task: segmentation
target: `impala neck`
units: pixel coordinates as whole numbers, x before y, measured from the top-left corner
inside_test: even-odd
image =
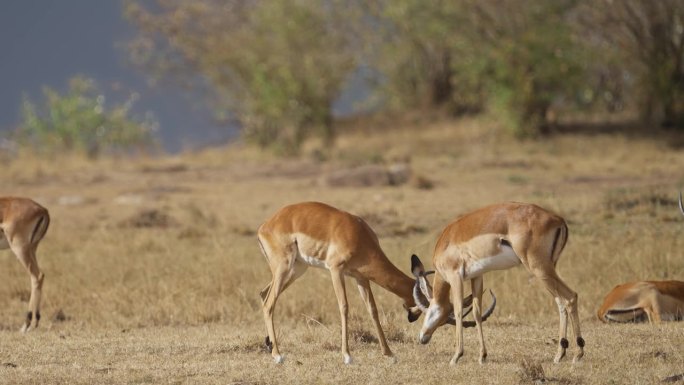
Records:
[[[359,269],[365,277],[387,290],[402,298],[408,306],[415,306],[412,292],[415,281],[392,264],[384,254],[380,254],[372,258],[372,263],[366,266],[366,269]]]

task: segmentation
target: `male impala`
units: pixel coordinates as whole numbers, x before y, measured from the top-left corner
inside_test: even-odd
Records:
[[[50,218],[46,209],[30,199],[13,197],[0,198],[0,231],[3,235],[0,239],[0,249],[10,248],[22,264],[29,272],[31,280],[31,292],[26,320],[21,329],[23,333],[37,327],[40,319],[40,301],[44,275],[39,269],[36,257],[36,250],[39,243],[44,236],[49,226]]]
[[[448,321],[449,315],[453,308],[461,309],[463,301],[463,282],[470,279],[473,296],[473,311],[480,342],[480,363],[484,362],[487,355],[481,325],[481,306],[483,282],[483,275],[489,271],[506,269],[522,264],[542,282],[555,299],[560,314],[559,347],[554,361],[559,362],[564,356],[568,346],[567,333],[568,312],[579,349],[573,360],[578,361],[583,355],[584,340],[581,336],[577,305],[577,294],[566,285],[557,274],[555,268],[568,236],[567,226],[563,218],[535,205],[520,203],[501,203],[482,208],[458,218],[444,229],[436,244],[433,256],[433,264],[437,271],[431,288],[425,277],[424,268],[417,257],[412,257],[412,270],[417,279],[415,294],[417,304],[429,302],[429,307],[422,309],[426,314],[419,341],[424,344],[428,343],[434,331]],[[450,363],[455,365],[463,354],[463,319],[461,311],[455,311],[457,331],[457,350]]]
[[[604,322],[641,322],[645,321],[654,322],[678,320],[684,319],[684,282],[671,280],[672,281],[643,281],[627,283],[616,286],[605,298],[603,303],[598,312],[598,318]],[[681,192],[679,198],[679,210],[684,214],[684,207]]]
[[[258,229],[258,238],[261,249],[269,264],[273,279],[261,292],[264,316],[268,334],[266,342],[276,363],[284,361],[279,351],[273,321],[273,313],[278,296],[310,266],[328,269],[331,273],[333,286],[338,302],[341,318],[342,340],[342,350],[345,364],[352,363],[347,340],[347,319],[348,309],[344,279],[345,275],[355,278],[362,298],[373,320],[383,354],[387,356],[393,356],[381,328],[369,281],[372,281],[403,299],[409,321],[413,323],[420,315],[420,311],[415,305],[412,293],[415,281],[403,273],[390,262],[381,249],[376,234],[361,218],[322,203],[309,202],[291,205],[280,209]]]

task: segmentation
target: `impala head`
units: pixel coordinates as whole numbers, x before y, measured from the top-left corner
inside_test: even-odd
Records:
[[[431,271],[426,272],[422,263],[416,255],[412,255],[411,260],[411,270],[416,279],[413,292],[414,298],[417,305],[426,315],[420,334],[420,343],[424,344],[428,343],[432,335],[437,328],[450,321],[455,323],[454,319],[453,308],[451,304],[444,306],[433,300],[433,294],[432,287],[428,281],[427,276],[435,272]]]
[[[408,303],[404,303],[403,306],[407,311],[408,315],[408,320],[410,323],[414,322],[419,318],[422,313],[422,311],[420,307],[416,305],[413,305]]]
[[[428,281],[427,276],[436,272],[432,271],[425,271],[423,264],[416,255],[412,255],[411,260],[412,265],[411,269],[416,279],[413,291],[414,300],[422,312],[425,312],[426,316],[421,330],[419,339],[422,344],[427,344],[430,340],[432,335],[436,329],[445,324],[455,325],[456,323],[453,306],[448,299],[439,301],[433,297],[432,287]],[[472,311],[472,294],[464,299],[463,304],[463,318]],[[496,304],[496,297],[490,292],[492,299],[492,303],[488,309],[482,315],[482,321],[485,321],[492,313]],[[476,324],[471,321],[463,321],[463,327],[472,327]]]

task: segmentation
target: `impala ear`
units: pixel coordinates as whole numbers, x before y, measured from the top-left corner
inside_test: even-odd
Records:
[[[411,270],[414,276],[417,278],[421,277],[425,271],[422,263],[417,255],[413,254],[411,257]]]

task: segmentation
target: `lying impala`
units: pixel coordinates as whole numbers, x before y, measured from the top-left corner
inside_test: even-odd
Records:
[[[473,311],[480,343],[479,363],[484,363],[487,356],[482,330],[481,306],[483,287],[483,275],[489,271],[507,269],[521,264],[539,279],[554,297],[560,314],[559,340],[560,345],[553,361],[558,362],[563,358],[568,347],[567,332],[568,312],[578,348],[574,361],[581,359],[585,342],[581,336],[577,305],[577,294],[566,285],[557,274],[555,268],[568,237],[568,228],[563,218],[535,205],[520,203],[503,203],[482,208],[458,218],[444,229],[436,244],[433,256],[433,264],[437,272],[431,286],[427,280],[424,268],[417,256],[412,256],[412,270],[416,278],[415,302],[426,314],[420,335],[420,343],[427,344],[436,329],[449,321],[452,309],[462,309],[464,281],[471,280]],[[449,364],[455,365],[463,354],[463,316],[461,311],[454,311],[457,337],[457,350]]]
[[[273,279],[261,292],[264,317],[268,334],[266,342],[276,363],[284,362],[279,350],[273,320],[273,313],[278,296],[294,281],[304,273],[308,266],[323,268],[330,271],[341,317],[342,343],[341,348],[346,365],[352,362],[347,342],[347,321],[348,307],[345,288],[344,275],[355,278],[360,294],[373,320],[382,351],[385,356],[393,356],[380,325],[376,306],[370,286],[370,280],[403,299],[410,323],[414,321],[422,314],[415,305],[413,296],[414,280],[403,273],[390,262],[380,247],[376,234],[361,218],[321,203],[309,202],[287,206],[279,210],[258,229],[258,238],[261,249],[269,264]]]
[[[672,321],[684,319],[684,282],[671,280],[669,281],[641,281],[622,284],[617,286],[606,296],[602,305],[598,311],[598,318],[604,322],[649,322]],[[681,192],[679,198],[679,210],[684,214],[684,207]]]
[[[601,307],[598,311],[598,318],[604,322],[643,322],[680,321],[684,319],[684,282],[671,280],[669,281],[643,281],[627,283],[616,286],[605,298]]]
[[[41,292],[44,278],[44,274],[39,269],[36,257],[36,249],[47,231],[50,221],[49,213],[46,209],[30,199],[11,197],[2,197],[0,201],[0,241],[0,249],[10,248],[15,255],[30,274],[31,282],[31,292],[26,320],[21,329],[23,333],[37,327],[40,319],[40,309]]]

